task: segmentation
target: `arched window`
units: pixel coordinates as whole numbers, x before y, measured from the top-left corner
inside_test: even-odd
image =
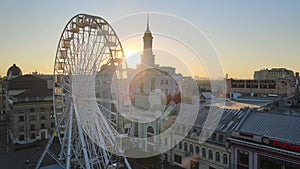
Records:
[[[182,142],[180,140],[179,145],[179,149],[182,149]]]
[[[153,139],[154,134],[154,130],[152,126],[149,126],[147,129],[147,139],[148,137],[150,142],[154,142],[154,137]]]
[[[228,159],[227,154],[223,154],[223,163],[226,164],[228,163]]]
[[[216,152],[215,156],[215,160],[218,162],[220,162],[220,153],[218,152]]]
[[[147,129],[147,137],[150,137],[154,135],[154,128],[153,130],[152,126],[149,126]]]
[[[204,148],[202,148],[202,157],[205,158],[206,158],[206,149]]]
[[[199,155],[200,151],[199,146],[196,146],[196,151],[195,149],[197,155],[198,153]]]
[[[212,150],[209,150],[208,153],[208,157],[211,161],[213,158],[213,154]]]
[[[216,133],[213,133],[211,139],[213,140],[211,141],[216,141]]]
[[[151,79],[151,91],[155,89],[155,78],[153,76]]]
[[[144,80],[142,78],[138,80],[139,82],[138,81],[139,88],[139,92],[144,92]]]
[[[184,151],[187,151],[187,143],[184,143]]]
[[[190,144],[189,149],[189,150],[193,155],[194,151],[193,146],[194,145]]]

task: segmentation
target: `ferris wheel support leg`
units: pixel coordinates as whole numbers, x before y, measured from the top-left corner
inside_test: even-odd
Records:
[[[128,161],[126,157],[124,157],[124,161],[127,168],[128,169],[132,169],[131,166]]]
[[[75,112],[75,113],[77,124],[78,130],[82,148],[83,154],[84,152],[85,163],[85,167],[86,169],[90,169],[90,166],[88,154],[87,152],[86,145],[84,138],[82,129],[80,123],[78,115],[76,110]],[[76,109],[76,107],[74,108]]]
[[[35,169],[39,169],[42,162],[51,144],[54,138],[54,133],[53,133],[48,141],[48,142],[44,150],[43,151],[42,155],[41,155],[39,160],[36,166],[35,165]]]
[[[69,120],[68,135],[68,139],[67,152],[66,167],[66,169],[70,169],[70,164],[71,152],[72,136],[72,123],[73,119],[72,121],[73,117],[72,118],[73,114],[73,104],[71,104],[69,115]]]
[[[61,161],[63,158],[63,154],[65,149],[65,145],[67,134],[64,134],[62,144],[60,144],[64,146],[61,146],[61,148],[59,156],[58,156]]]
[[[45,148],[42,153],[42,155],[41,155],[37,164],[35,168],[35,169],[39,169],[42,162],[44,158],[50,147],[50,145],[51,145],[55,135],[55,131],[57,134],[58,130],[58,129],[63,120],[65,116],[65,115],[64,113],[61,119],[57,125],[48,141],[48,142]]]

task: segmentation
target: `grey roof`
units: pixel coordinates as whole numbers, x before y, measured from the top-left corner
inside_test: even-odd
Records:
[[[43,79],[42,79],[41,75],[40,77],[33,75],[23,75],[25,76],[20,76],[8,81],[9,90],[18,90],[22,91],[22,92],[16,95],[11,95],[10,98],[13,102],[17,102],[40,101],[50,101],[52,97],[52,89],[48,89],[47,81]]]
[[[8,83],[9,90],[15,90],[32,89],[43,89],[48,88],[47,83],[47,81],[38,77],[31,75],[24,75],[15,78],[11,80],[9,80],[9,85]]]
[[[202,96],[206,99],[212,99],[213,96],[211,92],[202,92],[201,95]]]
[[[251,112],[245,120],[238,130],[238,131],[258,135],[265,136],[271,138],[289,142],[296,143],[300,144],[300,116],[289,115],[285,114],[281,114],[269,112]]]
[[[19,99],[23,98],[27,98],[27,97],[29,98],[42,97],[40,98],[45,97],[52,97],[53,93],[51,92],[54,90],[50,89],[47,89],[48,88],[44,89],[29,89],[25,91],[18,95],[14,96],[14,97]]]
[[[205,106],[205,107],[200,108],[199,113],[196,120],[194,127],[198,127],[202,128],[207,120],[208,118],[208,114],[210,115],[210,119],[212,119],[212,124],[218,123],[217,124],[217,126],[216,131],[223,132],[231,132],[240,122],[242,118],[246,113],[245,112],[249,109],[239,109],[241,110],[233,109],[225,109],[213,106],[209,107]],[[221,112],[221,116],[220,114]]]

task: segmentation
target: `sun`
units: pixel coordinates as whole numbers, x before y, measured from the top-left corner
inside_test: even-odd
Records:
[[[125,50],[124,53],[125,53],[125,57],[127,62],[128,67],[133,68],[137,67],[135,66],[139,64],[140,64],[140,51],[136,50]]]

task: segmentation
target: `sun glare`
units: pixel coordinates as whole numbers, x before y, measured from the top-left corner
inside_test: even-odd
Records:
[[[125,53],[125,57],[127,58],[132,57],[132,56],[137,54],[139,52],[135,50],[126,50]]]
[[[133,68],[135,68],[137,64],[140,64],[140,52],[137,50],[125,50],[124,53],[125,51],[126,62],[127,60],[128,67]]]

